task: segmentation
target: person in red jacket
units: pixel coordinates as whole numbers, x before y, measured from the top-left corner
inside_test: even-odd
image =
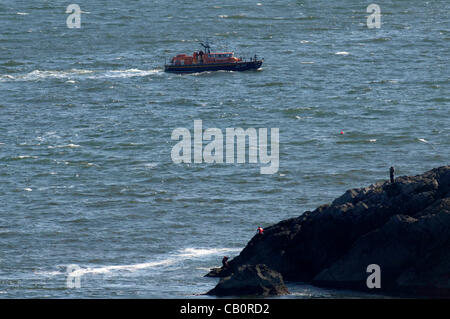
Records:
[[[264,229],[262,227],[258,227],[257,230],[258,233],[261,237],[263,235]]]

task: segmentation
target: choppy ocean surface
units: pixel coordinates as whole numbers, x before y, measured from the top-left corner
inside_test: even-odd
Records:
[[[372,1],[197,1],[187,4],[180,1],[75,1],[82,9],[80,30],[66,27],[68,1],[0,1],[0,8],[0,298],[136,297],[142,298],[193,297],[214,287],[216,280],[201,277],[213,266],[219,265],[223,255],[236,256],[260,226],[266,226],[326,203],[350,188],[364,186],[387,178],[389,166],[395,165],[397,175],[418,174],[433,167],[449,164],[450,152],[450,1],[380,1],[382,28],[368,29],[366,8]],[[173,164],[171,132],[178,127],[193,129],[193,120],[201,118],[204,127],[280,128],[280,169],[275,175],[260,175],[260,164]],[[219,72],[185,75],[165,74],[162,70],[165,58],[199,49],[197,41],[207,39],[218,49],[235,50],[238,56],[260,55],[266,59],[261,70],[254,72]],[[362,294],[289,284],[294,298],[356,296]],[[67,288],[67,266],[80,266],[81,288]]]

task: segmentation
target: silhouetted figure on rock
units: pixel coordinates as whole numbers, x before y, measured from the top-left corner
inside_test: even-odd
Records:
[[[395,170],[393,166],[391,166],[390,169],[390,182],[393,183],[394,183],[394,174]]]
[[[224,256],[222,260],[222,269],[226,269],[229,268],[228,259],[230,258],[226,256]]]

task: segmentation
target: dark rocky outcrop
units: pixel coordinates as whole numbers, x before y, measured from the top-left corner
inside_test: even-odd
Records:
[[[285,280],[308,282],[319,286],[360,289],[367,290],[366,280],[369,275],[366,271],[369,264],[378,264],[381,269],[381,291],[404,292],[427,295],[450,296],[450,165],[431,170],[421,175],[397,178],[393,184],[389,182],[375,184],[365,188],[351,189],[328,205],[321,206],[312,212],[308,211],[298,217],[285,220],[265,229],[263,236],[254,236],[240,254],[229,262],[231,268],[226,275],[245,265],[264,264],[281,274]],[[225,275],[222,271],[218,271],[210,276],[220,277]]]
[[[216,267],[218,268],[211,268],[209,273],[206,274],[205,277],[226,277],[232,274],[233,270],[232,268],[224,269],[223,267],[221,268]]]
[[[271,269],[265,265],[259,264],[255,265],[246,265],[240,266],[229,276],[221,278],[217,286],[208,292],[207,295],[226,296],[250,296],[255,295],[264,296],[289,294],[288,290],[285,285],[281,274]]]

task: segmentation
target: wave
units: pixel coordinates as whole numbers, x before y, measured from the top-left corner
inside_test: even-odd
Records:
[[[51,145],[47,147],[48,149],[59,148],[77,148],[81,146],[77,144],[75,144],[69,143],[71,144],[61,145],[51,146]]]
[[[306,20],[314,20],[318,18],[311,16],[290,17],[276,16],[260,16],[262,15],[254,16],[250,16],[246,14],[240,14],[230,15],[222,14],[217,16],[221,19],[225,19],[244,20],[267,21],[271,21],[276,20],[276,21],[283,20],[291,21]]]
[[[143,77],[148,76],[154,74],[160,73],[163,71],[160,69],[148,70],[130,69],[128,70],[117,70],[109,71],[103,74],[103,77],[108,78],[120,78],[139,77]],[[93,77],[96,78],[98,77]]]
[[[186,248],[184,249],[183,249],[179,255],[179,256],[184,257],[200,257],[210,255],[215,255],[221,253],[228,252],[239,251],[242,249],[230,248]]]
[[[63,266],[64,269],[73,269],[74,271],[70,272],[70,275],[74,277],[80,277],[89,274],[110,274],[116,272],[134,272],[139,270],[174,265],[178,264],[190,259],[194,259],[207,256],[219,255],[220,254],[240,251],[242,249],[230,248],[186,248],[170,255],[167,258],[163,258],[155,261],[132,264],[100,266],[96,267],[85,267],[72,264]],[[35,275],[48,276],[53,276],[68,275],[67,271],[35,271]]]
[[[162,69],[143,70],[132,68],[133,69],[119,70],[108,70],[104,71],[92,70],[86,70],[74,69],[66,71],[48,70],[37,70],[24,74],[12,75],[4,74],[0,74],[0,82],[19,81],[36,81],[50,79],[95,79],[118,78],[143,77],[152,75],[162,73]],[[74,83],[73,81],[67,82]]]
[[[348,55],[351,53],[344,51],[340,51],[338,52],[334,53],[337,55]]]
[[[40,156],[30,155],[17,155],[19,156],[12,157],[9,159],[14,160],[31,159],[38,159],[39,157]]]

